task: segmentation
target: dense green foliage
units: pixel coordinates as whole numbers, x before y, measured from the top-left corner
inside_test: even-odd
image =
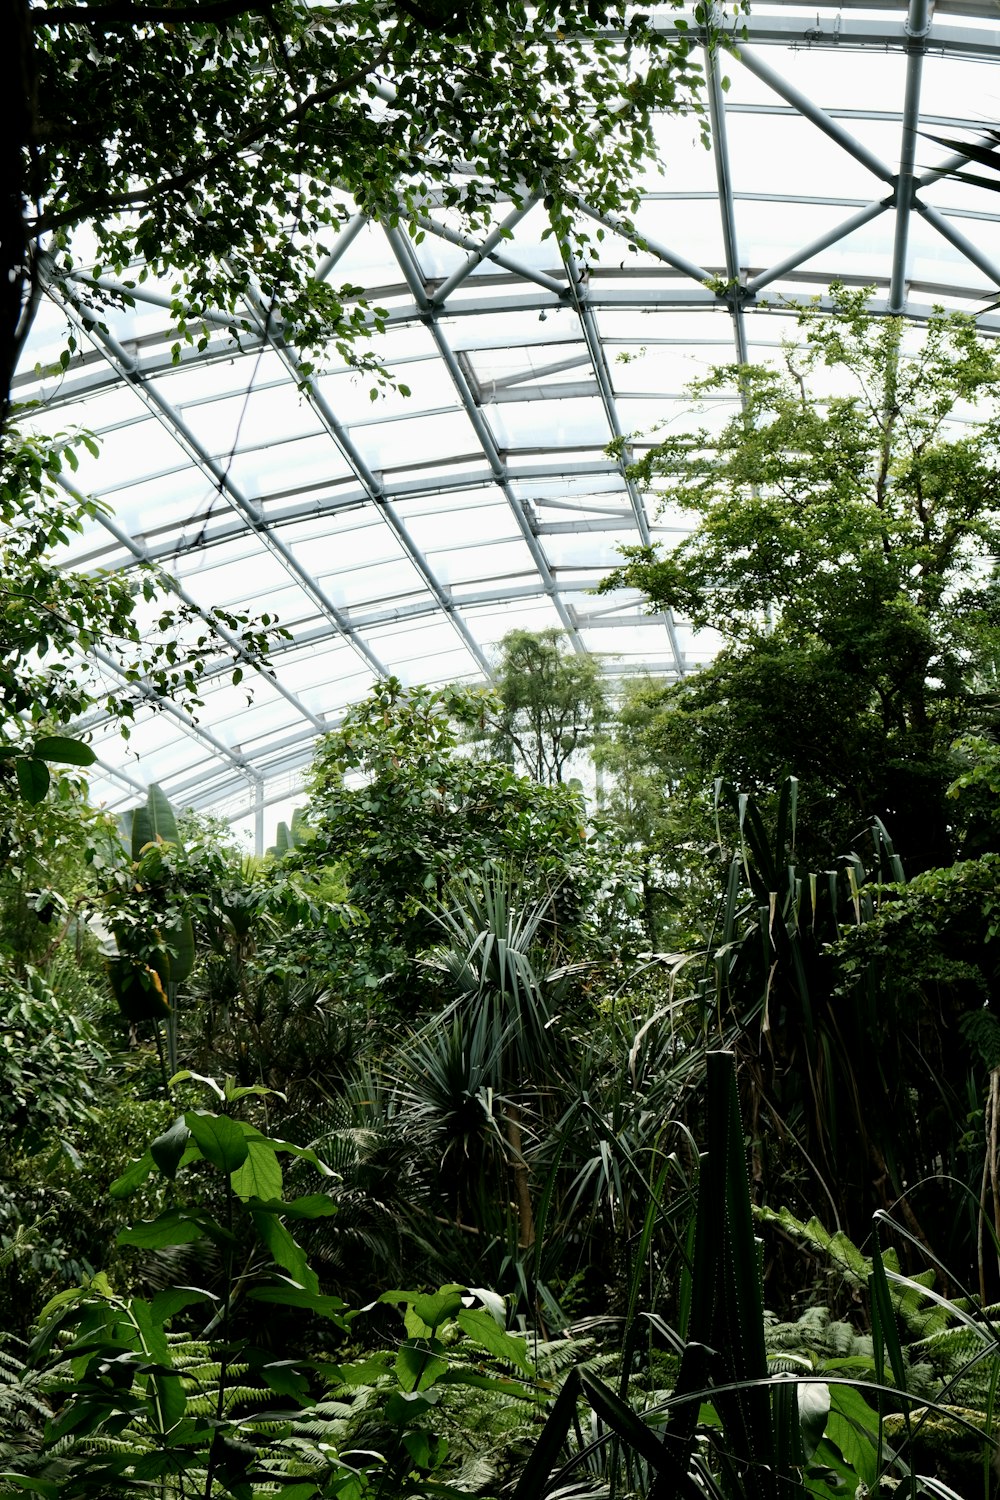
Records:
[[[703,517],[691,540],[669,557],[632,557],[621,577],[729,632],[721,663],[677,687],[637,683],[610,721],[598,680],[551,634],[507,638],[496,691],[379,684],[317,748],[306,802],[263,860],[245,855],[220,824],[175,810],[158,787],[117,823],[88,807],[78,765],[41,752],[80,743],[61,674],[12,651],[11,692],[30,682],[47,716],[9,734],[18,759],[49,765],[45,784],[12,768],[0,826],[0,1309],[10,1338],[0,1351],[0,1494],[374,1500],[402,1496],[783,1500],[874,1493],[881,1478],[911,1497],[990,1497],[1000,1353],[1000,1022],[994,1012],[1000,923],[993,585],[980,558],[993,547],[992,425],[947,427],[955,391],[989,405],[993,364],[961,323],[934,325],[914,366],[848,297],[842,322],[807,323],[814,369],[863,370],[869,395],[810,402],[803,372],[745,374],[746,408],[716,439],[671,440],[648,467],[686,462],[684,500]],[[597,738],[606,792],[599,813],[565,776],[572,757]],[[44,588],[58,588],[42,533],[28,561]],[[64,641],[90,628],[85,594]],[[889,374],[908,404],[883,410]],[[837,732],[839,750],[824,759],[809,748]]]
[[[664,485],[664,498],[695,516],[694,533],[667,555],[637,551],[604,586],[638,585],[657,608],[670,607],[720,632],[726,645],[714,664],[662,699],[666,712],[649,725],[661,761],[696,794],[719,773],[746,791],[772,798],[786,773],[798,777],[808,833],[819,849],[845,849],[874,815],[882,818],[910,869],[949,863],[957,851],[944,794],[956,771],[949,751],[957,734],[993,728],[997,603],[995,582],[983,574],[997,549],[1000,364],[966,319],[939,316],[913,348],[898,319],[873,320],[864,310],[864,294],[838,292],[838,317],[804,316],[804,349],[786,355],[786,368],[718,369],[693,391],[706,396],[739,383],[742,405],[716,438],[700,431],[655,445],[640,468],[644,478]]]
[[[565,194],[580,191],[604,208],[626,210],[634,200],[635,163],[653,154],[652,110],[697,105],[694,33],[655,29],[628,3],[547,3],[540,5],[362,0],[349,6],[299,5],[290,0],[197,0],[167,7],[14,0],[4,18],[1,81],[14,110],[5,146],[0,319],[0,420],[17,356],[43,285],[57,282],[66,298],[96,315],[150,275],[164,282],[181,340],[209,339],[198,312],[229,315],[234,331],[255,333],[265,317],[294,327],[297,346],[311,354],[332,342],[346,359],[365,364],[367,332],[385,313],[364,303],[359,287],[334,285],[315,273],[346,219],[349,200],[395,224],[402,206],[418,214],[438,203],[472,223],[488,218],[498,195],[545,196],[566,229]],[[98,266],[86,285],[72,282],[72,231],[82,224],[96,242]],[[118,279],[119,293],[96,284],[102,274]]]
[[[551,628],[538,634],[523,630],[510,631],[501,643],[494,683],[496,698],[483,697],[478,717],[470,726],[472,738],[486,748],[491,758],[507,761],[539,783],[561,784],[580,750],[591,747],[608,716],[608,704],[599,664],[593,657],[568,653],[562,649],[561,632]]]

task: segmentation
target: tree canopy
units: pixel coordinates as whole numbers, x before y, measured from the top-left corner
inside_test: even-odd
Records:
[[[575,654],[563,649],[563,633],[554,628],[535,633],[521,629],[509,632],[503,639],[495,671],[495,699],[481,698],[479,712],[471,730],[474,739],[484,744],[493,758],[509,761],[539,783],[561,783],[577,752],[591,746],[609,712],[599,662],[590,655]]]
[[[897,319],[875,319],[865,311],[865,293],[835,289],[838,316],[804,315],[804,348],[785,352],[784,367],[723,367],[693,388],[696,397],[738,387],[741,406],[717,435],[702,430],[657,443],[635,472],[696,520],[694,532],[669,553],[635,548],[603,587],[638,586],[656,609],[672,608],[721,633],[725,647],[714,664],[665,696],[668,713],[659,730],[676,768],[690,768],[701,784],[720,773],[747,790],[773,794],[787,772],[800,777],[803,799],[837,839],[846,840],[874,814],[885,818],[901,851],[922,866],[947,863],[953,851],[944,794],[954,771],[949,748],[957,733],[993,720],[989,682],[996,650],[997,586],[990,573],[1000,513],[998,381],[1000,360],[965,318],[939,315],[915,341]]]
[[[302,350],[333,339],[348,358],[364,359],[354,343],[380,316],[352,286],[337,287],[317,271],[347,214],[349,200],[395,224],[402,205],[415,212],[436,204],[471,221],[487,218],[499,192],[520,202],[543,195],[557,211],[569,191],[583,192],[607,208],[629,207],[636,160],[652,153],[652,108],[696,105],[691,88],[699,72],[686,29],[657,34],[625,0],[549,0],[529,6],[504,0],[358,0],[325,6],[296,0],[204,0],[162,5],[14,0],[5,23],[1,83],[15,104],[5,155],[0,381],[6,393],[34,306],[46,283],[73,268],[73,230],[86,224],[97,263],[94,274],[133,284],[149,275],[167,278],[182,336],[199,337],[198,311],[208,309],[233,317],[236,329],[256,327],[241,298],[255,296]],[[111,292],[92,279],[81,294],[97,316]]]

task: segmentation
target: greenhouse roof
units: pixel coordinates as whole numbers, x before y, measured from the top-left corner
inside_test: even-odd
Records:
[[[624,545],[677,538],[687,523],[639,490],[626,471],[659,431],[720,420],[737,395],[697,408],[685,386],[714,364],[779,358],[799,306],[825,296],[831,281],[874,286],[874,306],[921,320],[937,305],[976,313],[984,330],[1000,333],[1000,317],[987,309],[1000,283],[1000,199],[947,175],[963,158],[929,136],[973,138],[1000,113],[996,6],[916,0],[896,6],[760,4],[736,28],[722,67],[706,69],[705,116],[664,116],[658,124],[663,170],[644,174],[642,207],[631,225],[576,204],[591,245],[563,255],[542,202],[497,201],[492,228],[472,235],[443,207],[388,227],[352,209],[317,277],[357,284],[387,315],[372,347],[397,383],[372,395],[372,378],[347,367],[335,348],[307,374],[292,330],[260,302],[248,310],[255,330],[234,341],[229,320],[207,307],[190,310],[210,333],[205,348],[175,347],[167,289],[148,280],[100,329],[66,285],[43,298],[14,394],[40,403],[31,422],[49,434],[80,423],[99,437],[100,457],[84,456],[72,483],[111,508],[73,543],[68,561],[87,568],[126,569],[147,558],[162,565],[197,609],[240,605],[277,615],[290,633],[251,696],[221,672],[208,684],[197,722],[178,708],[141,712],[128,746],[100,715],[91,719],[96,798],[123,807],[154,780],[176,801],[251,820],[295,795],[315,741],[384,674],[426,683],[483,680],[507,631],[556,627],[616,675],[648,671],[679,677],[711,659],[718,641],[679,618],[647,615],[637,594],[594,595]],[[60,375],[49,374],[67,338],[75,326],[80,353]],[[115,659],[99,655],[99,671],[115,677]]]

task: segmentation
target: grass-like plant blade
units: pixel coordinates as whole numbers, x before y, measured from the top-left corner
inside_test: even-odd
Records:
[[[871,1299],[872,1335],[877,1380],[883,1383],[885,1378],[885,1360],[887,1353],[895,1384],[904,1397],[904,1417],[907,1442],[910,1437],[909,1403],[905,1401],[906,1387],[905,1364],[879,1241],[877,1228],[873,1242],[872,1271],[869,1282]],[[878,1468],[881,1472],[885,1402],[880,1394],[879,1410]],[[910,1496],[916,1496],[915,1479],[910,1473]]]
[[[635,1246],[631,1271],[626,1315],[621,1380],[618,1394],[622,1400],[626,1398],[632,1355],[640,1327],[636,1315],[652,1235],[658,1219],[662,1213],[662,1199],[667,1177],[671,1169],[669,1157],[663,1164],[653,1187],[639,1238]]]
[[[726,1448],[745,1476],[744,1490],[748,1500],[775,1500],[775,1456],[770,1398],[764,1382],[768,1375],[763,1332],[763,1301],[750,1201],[744,1142],[733,1054],[719,1051],[706,1055],[708,1150],[702,1164],[699,1188],[688,1339],[674,1395],[681,1398],[692,1395],[707,1383],[737,1386],[713,1399],[725,1430]],[[667,1440],[677,1462],[689,1467],[697,1415],[696,1402],[681,1400],[667,1428]]]
[[[557,1464],[576,1416],[576,1409],[581,1387],[579,1372],[575,1368],[569,1372],[531,1452],[513,1493],[512,1500],[537,1500],[544,1495],[548,1481]]]
[[[781,1500],[793,1500],[796,1493],[802,1492],[794,1471],[801,1468],[805,1460],[799,1414],[798,1390],[794,1381],[777,1382],[771,1392],[771,1399],[776,1469],[776,1491]]]

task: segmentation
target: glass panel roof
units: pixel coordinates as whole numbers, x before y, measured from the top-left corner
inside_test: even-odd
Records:
[[[174,575],[197,607],[241,606],[278,615],[293,637],[274,653],[275,679],[233,688],[224,672],[207,684],[198,722],[170,708],[142,710],[128,747],[98,712],[87,723],[99,756],[94,795],[119,808],[155,779],[177,800],[252,821],[295,795],[316,733],[364,696],[378,672],[394,672],[407,683],[482,679],[506,630],[562,628],[573,650],[594,652],[612,678],[648,669],[678,676],[711,659],[719,641],[682,620],[646,616],[634,592],[594,597],[623,544],[677,540],[689,522],[637,490],[607,445],[618,436],[637,455],[661,432],[723,423],[737,394],[695,405],[685,384],[715,363],[780,359],[781,340],[795,337],[794,311],[837,279],[874,287],[874,306],[923,320],[935,304],[968,310],[992,336],[1000,321],[989,305],[1000,282],[1000,198],[938,174],[953,156],[927,135],[970,136],[995,117],[1000,88],[998,15],[981,0],[945,0],[930,10],[916,0],[910,6],[756,5],[720,66],[726,83],[704,89],[710,146],[692,114],[658,121],[662,167],[641,170],[644,198],[633,226],[577,202],[589,249],[563,255],[540,201],[520,212],[499,198],[493,220],[508,232],[488,242],[439,207],[395,228],[349,217],[329,278],[357,284],[388,316],[371,347],[397,384],[377,388],[330,347],[307,379],[290,329],[233,338],[222,318],[203,308],[208,345],[178,352],[163,288],[147,281],[130,309],[111,309],[105,332],[84,320],[72,296],[53,290],[42,302],[15,388],[37,430],[52,434],[80,424],[98,436],[100,457],[84,455],[73,485],[110,505],[67,550],[67,563],[118,570],[150,557]],[[80,346],[65,372],[50,373],[72,328]],[[913,178],[904,170],[915,138]]]

